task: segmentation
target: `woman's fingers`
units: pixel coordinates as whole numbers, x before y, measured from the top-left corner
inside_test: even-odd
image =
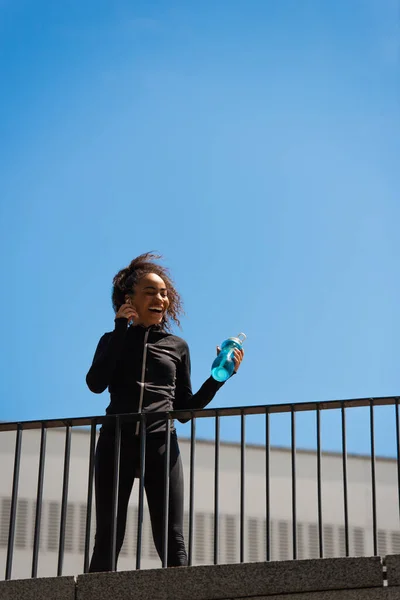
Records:
[[[235,349],[234,352],[234,358],[235,366],[234,371],[237,372],[240,366],[244,356],[244,352],[243,348],[242,350]]]
[[[138,317],[136,310],[129,304],[123,304],[119,309],[117,313],[116,314],[116,318],[121,318],[134,319]]]
[[[234,351],[233,358],[235,366],[234,368],[235,374],[239,368],[244,356],[244,349],[240,350],[235,348]],[[221,349],[218,345],[216,348],[217,352],[217,355],[219,355],[221,351]]]

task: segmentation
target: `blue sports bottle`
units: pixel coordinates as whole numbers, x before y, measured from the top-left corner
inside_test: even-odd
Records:
[[[225,340],[221,345],[221,350],[219,354],[212,363],[211,374],[214,379],[219,382],[225,382],[233,373],[235,365],[234,360],[234,352],[235,348],[241,350],[243,343],[246,338],[245,333],[241,333],[236,337],[232,337]]]

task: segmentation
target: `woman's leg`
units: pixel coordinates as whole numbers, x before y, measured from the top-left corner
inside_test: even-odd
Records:
[[[170,448],[170,468],[169,473],[170,479],[169,502],[168,537],[168,549],[167,566],[187,566],[187,556],[185,548],[183,532],[184,496],[184,483],[182,463],[176,434],[172,434]],[[161,560],[163,552],[163,532],[164,482],[165,436],[161,438],[149,435],[147,439],[145,487],[150,514],[154,543]]]
[[[105,432],[100,434],[97,444],[95,462],[95,487],[96,509],[96,528],[95,543],[89,571],[94,572],[108,571],[112,569],[111,555],[112,529],[112,507],[113,491],[115,438],[113,433]],[[117,525],[116,554],[117,559],[121,549],[125,533],[128,503],[134,481],[136,456],[134,440],[122,434],[121,441]]]

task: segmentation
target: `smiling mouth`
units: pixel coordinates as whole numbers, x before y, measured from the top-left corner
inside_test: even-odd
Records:
[[[149,308],[149,310],[150,311],[157,314],[162,314],[163,310],[160,308],[153,307]]]

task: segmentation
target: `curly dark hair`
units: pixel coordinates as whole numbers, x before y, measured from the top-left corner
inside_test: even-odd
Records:
[[[183,304],[180,296],[176,289],[173,281],[167,268],[159,265],[155,261],[162,259],[162,256],[152,252],[148,252],[141,255],[132,260],[128,266],[120,270],[113,278],[112,305],[116,313],[125,301],[125,296],[134,292],[134,287],[143,276],[150,273],[154,273],[164,280],[167,290],[169,302],[169,306],[163,318],[162,325],[164,329],[171,330],[171,320],[180,328],[179,316],[183,314]]]

